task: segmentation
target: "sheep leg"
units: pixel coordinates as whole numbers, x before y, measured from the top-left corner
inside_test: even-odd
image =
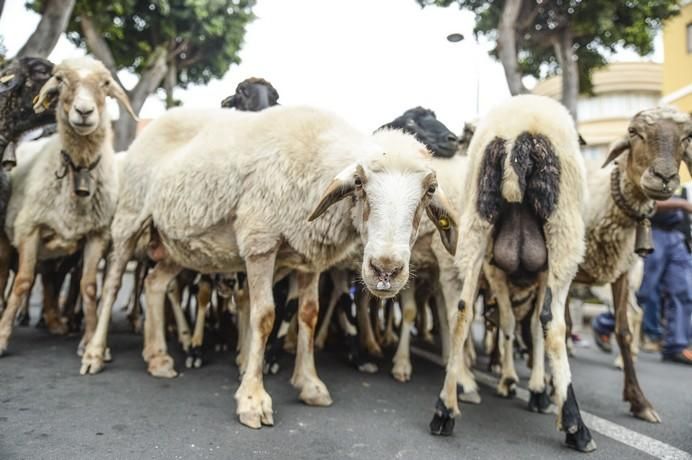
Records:
[[[528,404],[528,409],[533,412],[548,413],[551,403],[545,380],[545,341],[541,324],[541,314],[545,300],[546,289],[545,274],[542,274],[539,283],[538,292],[535,299],[535,304],[531,317],[530,330],[531,328],[531,373],[528,386],[530,393],[530,398]]]
[[[83,318],[82,314],[78,311],[80,296],[80,289],[81,279],[79,275],[81,271],[81,266],[78,264],[71,272],[67,295],[63,307],[63,311],[67,319],[67,323],[70,331],[78,332],[81,328],[81,321]]]
[[[167,293],[167,297],[170,303],[176,324],[176,329],[179,342],[186,354],[190,348],[191,334],[189,326],[184,314],[181,303],[182,293],[177,277],[170,284]]]
[[[516,394],[516,385],[518,378],[515,368],[513,354],[513,348],[516,325],[515,317],[512,308],[508,287],[508,283],[504,272],[486,263],[484,267],[488,284],[490,289],[495,295],[499,309],[499,325],[502,335],[502,345],[503,345],[501,377],[496,390],[499,395],[505,397],[514,397]]]
[[[12,252],[12,247],[7,237],[4,233],[4,231],[0,231],[0,313],[4,310],[5,305],[6,291],[10,274],[10,268]]]
[[[480,244],[476,245],[475,251],[467,254],[469,263],[464,278],[463,286],[459,297],[459,283],[454,279],[441,280],[450,330],[452,334],[449,360],[446,367],[446,373],[443,386],[436,403],[434,416],[429,425],[431,434],[448,436],[452,434],[455,422],[454,417],[460,414],[458,400],[459,370],[464,343],[467,337],[473,315],[473,306],[477,293],[478,280],[481,270],[487,242],[487,235],[482,235]],[[462,392],[472,392],[478,390],[474,388],[462,388]]]
[[[442,361],[446,364],[449,360],[451,340],[449,322],[443,294],[439,284],[433,293],[435,307],[438,333],[440,338],[441,354]]]
[[[207,311],[211,302],[212,286],[211,281],[208,276],[202,276],[198,284],[197,301],[197,307],[194,330],[191,342],[191,347],[186,360],[186,367],[190,368],[193,367],[197,368],[201,367],[203,363],[202,348],[204,337],[204,330]]]
[[[145,296],[147,308],[147,316],[145,320],[145,346],[143,352],[143,358],[148,364],[148,371],[153,377],[172,378],[178,374],[174,368],[174,361],[167,351],[165,332],[165,318],[164,314],[165,298],[169,284],[182,269],[174,263],[166,261],[160,261],[145,279]]]
[[[91,339],[95,331],[97,324],[97,283],[98,265],[106,250],[107,246],[107,241],[104,237],[98,236],[93,236],[88,239],[85,245],[83,259],[83,269],[80,284],[80,289],[83,302],[83,306],[85,322],[85,330],[81,341],[78,347],[77,355],[82,356],[85,348]]]
[[[59,306],[60,289],[65,279],[66,272],[59,262],[57,263],[49,263],[41,272],[41,276],[43,288],[43,309],[42,316],[46,327],[51,334],[58,335],[65,335],[68,331],[68,327],[66,319],[62,317]]]
[[[314,345],[319,350],[323,349],[325,344],[331,321],[334,311],[339,299],[344,294],[335,287],[332,291],[330,297],[327,309],[324,315],[316,336]]]
[[[127,315],[127,318],[134,332],[138,333],[142,332],[143,325],[142,312],[142,305],[141,300],[144,287],[144,281],[149,269],[147,262],[142,261],[138,261],[134,273],[134,283],[132,295],[132,308]]]
[[[297,277],[299,292],[299,301],[298,322],[299,326],[298,341],[294,372],[290,382],[300,393],[299,398],[308,405],[327,406],[332,405],[332,400],[325,385],[319,378],[315,369],[313,344],[315,328],[319,311],[318,289],[319,273],[308,273],[298,272]]]
[[[23,305],[29,293],[35,277],[35,272],[40,239],[38,231],[34,231],[20,242],[18,250],[19,254],[19,265],[7,306],[0,320],[0,357],[6,351],[13,327],[16,314],[19,307]]]
[[[240,385],[235,394],[235,398],[237,405],[236,412],[241,423],[249,427],[258,429],[263,425],[273,425],[272,401],[270,396],[265,390],[263,383],[263,364],[266,341],[272,329],[275,315],[275,309],[273,295],[273,278],[277,249],[260,255],[246,257],[247,282],[250,298],[250,315],[249,342],[247,353],[247,366]]]
[[[624,375],[624,386],[623,399],[630,403],[630,411],[634,416],[653,423],[660,423],[661,419],[651,404],[644,395],[639,385],[633,361],[631,349],[632,337],[628,321],[628,313],[629,283],[628,274],[624,273],[611,285],[613,296],[613,303],[615,311],[616,323],[615,334],[623,361]]]
[[[80,375],[95,374],[103,369],[107,348],[107,338],[113,305],[121,286],[123,276],[128,262],[134,253],[136,241],[136,235],[132,235],[125,239],[114,238],[112,249],[109,255],[110,260],[103,287],[101,299],[101,308],[96,329],[91,339],[85,348],[81,363]]]
[[[410,337],[412,328],[416,318],[416,313],[415,290],[412,285],[401,291],[400,296],[402,308],[402,321],[400,333],[400,337],[396,352],[393,358],[392,376],[399,382],[406,382],[410,380],[412,371],[412,366],[410,358]]]
[[[565,305],[569,289],[569,283],[560,287],[556,287],[549,277],[547,287],[541,288],[538,297],[541,312],[539,316],[544,332],[546,349],[552,371],[554,388],[554,402],[557,408],[557,414],[558,428],[566,433],[566,445],[582,452],[594,451],[596,447],[589,430],[583,422],[571,381],[571,374],[569,365],[565,340]]]
[[[399,339],[394,331],[394,309],[395,307],[393,299],[388,299],[384,302],[385,306],[385,330],[383,338],[383,346],[388,347],[398,343]],[[414,325],[410,325],[411,327]]]
[[[628,290],[629,291],[628,302],[628,322],[632,335],[631,350],[633,362],[636,363],[639,352],[640,339],[641,335],[641,327],[643,316],[643,311],[637,302],[636,295],[636,290],[630,286]],[[622,354],[618,354],[613,365],[619,369],[623,370],[623,361]]]
[[[236,363],[239,369],[240,376],[244,375],[247,366],[250,343],[250,301],[249,292],[246,285],[241,291],[237,297],[236,303],[237,313],[237,321],[238,337]]]
[[[431,326],[429,314],[429,307],[428,302],[432,294],[431,290],[433,286],[428,282],[416,284],[415,295],[415,301],[417,309],[418,329],[420,338],[425,342],[432,344],[435,342],[431,331]]]
[[[370,319],[369,310],[371,307],[369,294],[362,288],[360,288],[356,300],[357,307],[356,314],[360,340],[361,344],[371,356],[379,358],[383,356],[382,350],[376,340],[373,330],[373,326]],[[376,298],[375,300],[379,302]]]

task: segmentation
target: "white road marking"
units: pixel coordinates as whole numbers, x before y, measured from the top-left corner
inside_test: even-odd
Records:
[[[581,409],[581,414],[584,421],[590,429],[616,441],[660,459],[671,460],[692,460],[692,454],[679,449],[668,444],[607,420]],[[411,352],[420,357],[440,366],[444,366],[441,357],[433,353],[411,345]],[[474,369],[474,374],[478,383],[493,389],[497,387],[498,379],[487,373]],[[525,402],[529,401],[529,390],[516,386],[517,398]],[[555,414],[555,407],[551,405],[551,412]]]

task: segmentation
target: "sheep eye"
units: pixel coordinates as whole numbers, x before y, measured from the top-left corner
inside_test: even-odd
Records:
[[[428,188],[427,192],[429,195],[433,195],[435,193],[436,189],[436,185],[432,185]]]
[[[633,128],[629,128],[628,131],[630,135],[631,136],[638,137],[641,139],[643,139],[643,137],[637,130]]]
[[[110,84],[110,80],[105,80],[102,85],[105,87],[108,87]]]
[[[61,75],[55,75],[55,79],[60,83],[62,83],[64,79],[63,78]]]
[[[354,182],[357,189],[363,188],[362,187],[362,181],[360,177],[355,177]]]

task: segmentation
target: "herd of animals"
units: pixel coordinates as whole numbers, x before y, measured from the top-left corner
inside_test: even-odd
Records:
[[[38,58],[17,59],[0,71],[0,146],[4,170],[0,175],[0,289],[3,294],[0,327],[0,355],[6,352],[15,322],[28,321],[28,298],[37,272],[44,285],[41,324],[54,334],[83,331],[78,350],[83,376],[101,371],[112,356],[107,339],[112,310],[127,266],[136,264],[128,317],[144,336],[143,357],[152,376],[175,377],[174,361],[167,350],[167,332],[173,331],[187,355],[186,366],[200,367],[204,342],[226,349],[234,337],[241,382],[234,398],[240,423],[255,428],[273,424],[272,399],[263,386],[264,375],[276,372],[281,351],[295,351],[295,367],[290,381],[306,405],[329,406],[333,401],[315,366],[314,352],[328,341],[338,344],[362,372],[376,369],[368,357],[381,355],[383,346],[396,345],[391,373],[401,383],[411,379],[411,334],[438,344],[447,368],[429,426],[433,435],[451,435],[461,402],[481,403],[472,369],[477,354],[469,334],[477,303],[483,304],[491,361],[500,371],[497,393],[511,398],[519,381],[514,366],[515,346],[526,346],[531,369],[529,410],[546,413],[553,402],[567,445],[584,453],[597,448],[580,414],[568,360],[569,315],[565,308],[572,284],[611,285],[624,378],[624,398],[634,416],[655,423],[661,420],[638,384],[634,364],[637,348],[630,325],[639,254],[650,250],[638,234],[659,201],[670,197],[678,186],[680,162],[692,168],[692,119],[672,108],[654,108],[635,114],[624,137],[611,148],[604,166],[587,163],[580,152],[580,137],[568,112],[557,102],[540,96],[517,96],[496,107],[458,138],[428,110],[417,107],[370,133],[362,133],[330,112],[310,107],[278,105],[278,92],[265,79],[247,79],[216,109],[173,108],[150,123],[125,152],[114,153],[106,97],[113,97],[134,117],[125,92],[101,63],[85,56],[54,64]],[[25,139],[39,128],[44,128],[38,140]]]

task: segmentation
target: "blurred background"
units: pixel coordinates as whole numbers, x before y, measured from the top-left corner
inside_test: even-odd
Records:
[[[639,109],[665,103],[692,112],[692,2],[674,0],[611,1],[607,0],[500,1],[460,0],[360,0],[338,1],[302,0],[138,0],[1,0],[0,34],[4,59],[27,54],[47,57],[56,62],[68,56],[89,52],[108,64],[127,89],[141,119],[139,129],[169,106],[217,106],[220,99],[233,91],[237,83],[250,76],[266,77],[279,89],[282,104],[302,103],[329,108],[364,130],[371,130],[412,106],[430,107],[453,130],[461,132],[464,122],[474,120],[510,94],[533,92],[561,99],[578,119],[580,131],[588,143],[584,154],[597,157],[623,132],[627,120]],[[138,130],[128,116],[116,123],[118,149],[125,149]],[[113,104],[114,119],[118,117],[117,106]]]

